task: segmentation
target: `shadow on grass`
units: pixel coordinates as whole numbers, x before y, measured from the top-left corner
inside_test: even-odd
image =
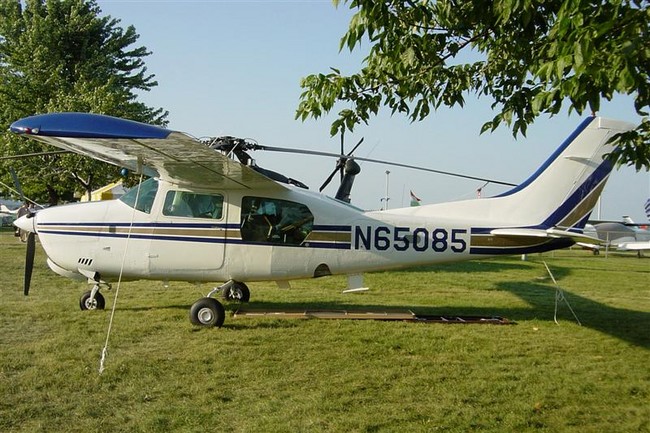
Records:
[[[447,316],[472,316],[503,317],[515,322],[533,320],[554,321],[556,287],[548,285],[526,282],[497,283],[497,289],[509,292],[528,303],[530,307],[508,308],[474,306],[416,307],[405,305],[380,305],[374,304],[330,302],[254,302],[246,306],[246,310],[297,312],[301,311],[336,311],[359,312],[405,312],[410,311],[418,315]],[[575,312],[583,326],[587,327],[643,348],[650,349],[650,336],[647,331],[650,327],[650,313],[614,307],[563,290],[564,296]],[[558,306],[558,317],[567,320],[574,320],[566,304],[562,301]],[[250,325],[233,324],[234,318],[228,317],[225,327],[236,329],[248,329]],[[241,306],[229,303],[226,307],[229,316],[237,310]],[[268,326],[260,322],[252,327]]]
[[[528,303],[531,307],[513,308],[485,307],[475,306],[415,307],[407,305],[385,305],[361,303],[345,303],[334,301],[312,302],[252,302],[246,305],[245,310],[286,312],[307,311],[387,312],[412,312],[417,315],[446,316],[470,316],[503,317],[515,322],[533,320],[553,321],[555,302],[555,288],[548,285],[525,282],[498,283],[498,290],[503,290],[513,294]],[[564,295],[578,317],[583,326],[593,329],[643,348],[650,349],[650,336],[647,331],[650,327],[650,313],[613,307],[563,290]],[[262,321],[252,324],[236,323],[232,315],[243,305],[231,303],[225,305],[228,316],[224,328],[242,330],[253,328],[289,328],[297,326],[296,319],[275,318],[267,315],[265,319],[276,319],[271,322]],[[130,311],[161,310],[189,310],[192,304],[178,305],[139,307],[125,307],[121,309]],[[566,304],[560,303],[558,307],[558,316],[562,319],[574,320]]]
[[[590,328],[647,349],[650,349],[650,336],[647,331],[650,327],[650,312],[646,312],[614,307],[574,294],[563,289],[564,296],[575,312],[583,326]],[[544,285],[529,283],[497,283],[498,288],[509,292],[527,302],[532,307],[528,314],[541,315],[552,319],[555,306],[555,288]],[[567,305],[562,303],[557,307],[563,315],[569,314]]]
[[[533,320],[552,321],[554,316],[556,290],[549,279],[542,282],[520,281],[495,283],[494,289],[509,292],[529,304],[523,307],[475,306],[450,306],[438,307],[434,306],[390,305],[343,302],[332,300],[305,302],[296,301],[276,302],[252,302],[246,305],[246,309],[251,310],[296,312],[294,311],[330,311],[367,312],[412,312],[418,315],[445,316],[472,316],[503,317],[515,322]],[[650,349],[650,335],[647,331],[650,327],[650,313],[615,307],[563,290],[564,295],[578,317],[583,326],[590,328],[643,348]],[[253,328],[284,328],[298,326],[297,323],[277,323],[280,322],[293,322],[300,319],[281,319],[252,323],[239,323],[231,316],[242,305],[234,303],[226,303],[227,317],[224,327],[229,329],[242,330]],[[122,307],[123,310],[140,311],[155,309],[190,311],[191,301],[186,304],[160,305],[143,307],[135,306]],[[480,270],[490,270],[496,272],[506,266],[516,268],[530,266],[526,264],[490,262],[484,262]],[[559,303],[557,316],[564,320],[573,320],[571,313],[565,303]],[[553,266],[551,270],[558,281],[572,271],[565,267]],[[473,266],[453,266],[453,271],[462,271]],[[431,267],[418,268],[431,271]],[[542,266],[539,272],[546,272]],[[265,317],[273,320],[273,315]],[[415,270],[400,272],[411,272]]]

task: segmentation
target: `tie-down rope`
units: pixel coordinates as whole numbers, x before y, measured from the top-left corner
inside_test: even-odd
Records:
[[[143,174],[141,174],[139,183],[137,188],[136,197],[132,212],[131,219],[127,236],[118,279],[116,287],[114,300],[111,312],[105,343],[101,353],[99,372],[100,376],[102,374],[105,368],[105,363],[108,351],[108,345],[111,332],[120,288],[129,242],[131,236],[134,219],[135,217],[136,207],[139,201],[140,189],[143,178]]]

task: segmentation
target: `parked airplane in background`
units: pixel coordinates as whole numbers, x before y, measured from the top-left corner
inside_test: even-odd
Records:
[[[10,209],[3,203],[1,204],[0,205],[0,217],[2,222],[1,226],[10,225],[17,217],[18,209],[13,209],[15,210]]]
[[[635,223],[629,216],[623,216],[622,222],[606,221],[589,224],[585,227],[585,233],[600,239],[606,248],[614,248],[619,251],[637,251],[638,256],[641,257],[644,251],[650,250],[650,232],[647,225]],[[600,246],[592,243],[580,243],[580,245],[593,250],[595,254],[599,254]]]
[[[364,272],[473,259],[496,255],[539,252],[567,247],[578,241],[594,241],[581,233],[613,167],[603,156],[612,150],[609,140],[616,134],[634,127],[630,124],[596,117],[587,118],[527,181],[496,197],[378,211],[365,212],[343,201],[307,190],[303,184],[257,166],[246,152],[257,147],[244,140],[229,137],[202,142],[182,133],[113,117],[80,113],[55,113],[24,118],[10,125],[12,131],[61,148],[121,166],[151,177],[118,200],[68,205],[43,209],[16,221],[16,225],[29,232],[25,295],[28,291],[34,250],[34,234],[38,234],[52,270],[60,275],[89,281],[94,287],[80,298],[81,309],[103,308],[105,302],[99,290],[122,275],[123,279],[150,279],[224,283],[193,304],[190,310],[190,322],[203,326],[221,326],[225,317],[224,307],[212,296],[221,291],[225,299],[249,300],[249,291],[244,282],[267,280],[284,281],[337,274],[357,275]],[[356,157],[340,155],[346,166]],[[349,197],[349,191],[336,194],[340,198]]]

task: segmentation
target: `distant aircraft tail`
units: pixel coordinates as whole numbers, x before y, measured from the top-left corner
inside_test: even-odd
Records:
[[[9,209],[6,205],[2,204],[0,204],[0,212],[4,213],[13,214],[17,214],[18,210],[13,210]]]
[[[630,225],[634,225],[636,224],[630,216],[624,215],[622,218],[623,222],[626,224]]]

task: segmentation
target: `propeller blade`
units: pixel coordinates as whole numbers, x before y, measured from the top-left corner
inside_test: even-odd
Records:
[[[363,136],[359,141],[347,155],[343,155],[343,141],[341,144],[341,154],[336,156],[340,157],[337,162],[336,168],[334,170],[321,186],[318,192],[322,192],[332,180],[337,171],[340,171],[340,175],[341,179],[343,178],[345,163],[348,157],[351,157],[352,153],[365,141]],[[279,148],[274,148],[270,149],[264,146],[264,150],[281,149]]]
[[[324,182],[319,189],[319,192],[322,192],[329,184],[332,180],[336,173],[342,168],[339,167],[343,165],[341,164],[340,163],[341,159],[340,158],[337,162],[336,168],[335,168]]]
[[[347,155],[351,157],[355,150],[363,143],[365,137],[362,137],[359,141]]]
[[[13,167],[9,167],[9,170],[13,180],[15,187],[18,192],[22,202],[25,202],[25,197],[19,180],[18,179],[17,175]]]
[[[348,158],[360,161],[375,163],[412,169],[440,174],[462,178],[487,182],[507,186],[518,186],[512,183],[486,178],[439,170],[423,167],[382,160],[337,154],[333,153],[300,149],[292,149],[268,146],[261,146],[260,149],[269,151],[301,154],[317,156],[342,158],[344,159]]]
[[[35,233],[30,232],[27,238],[26,260],[25,263],[24,286],[24,294],[26,297],[29,293],[35,254]]]
[[[340,144],[340,153],[341,155],[345,154],[344,147],[344,135],[345,129],[341,129]],[[344,173],[344,161],[338,160],[340,161],[336,164],[339,168],[340,175],[340,179],[341,183],[343,181]]]

